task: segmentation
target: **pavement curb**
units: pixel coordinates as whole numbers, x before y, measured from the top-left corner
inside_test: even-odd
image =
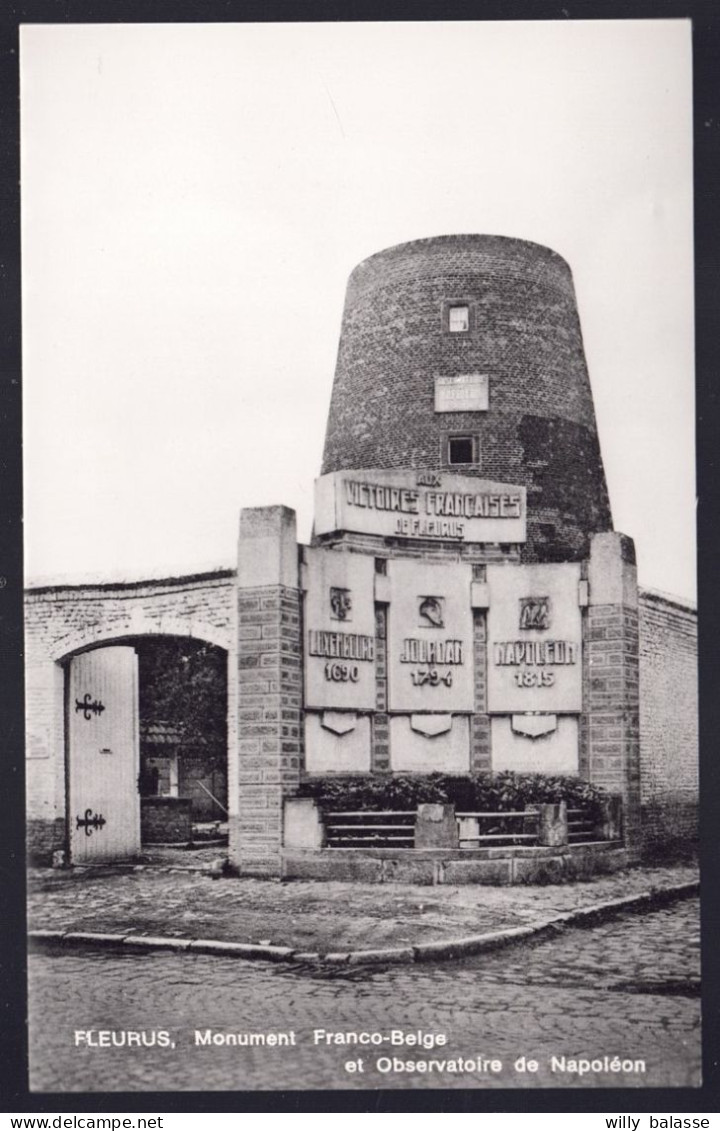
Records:
[[[28,935],[29,941],[42,945],[126,947],[141,950],[169,949],[257,961],[306,963],[310,961],[331,966],[344,965],[378,965],[451,959],[498,949],[574,926],[594,925],[628,911],[655,907],[698,893],[701,885],[698,880],[653,889],[561,913],[529,925],[504,929],[484,934],[406,946],[318,954],[299,951],[291,947],[214,940],[85,931],[40,929],[31,930]]]
[[[699,892],[700,881],[690,881],[665,888],[654,889],[562,913],[523,927],[510,928],[467,938],[420,944],[413,947],[416,961],[450,959],[497,949],[530,939],[535,939],[571,926],[594,925],[627,911],[658,906]]]

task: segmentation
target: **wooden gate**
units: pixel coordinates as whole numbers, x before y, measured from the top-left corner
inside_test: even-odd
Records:
[[[69,670],[67,716],[69,775],[69,846],[72,863],[78,864],[131,857],[140,850],[138,683],[138,664],[135,649],[128,646],[108,646],[84,653],[72,659]]]

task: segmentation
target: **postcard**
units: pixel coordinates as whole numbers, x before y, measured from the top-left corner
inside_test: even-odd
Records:
[[[29,1087],[33,1093],[509,1090],[700,1089],[701,1081],[694,429],[691,23],[688,19],[568,21],[26,24],[20,32],[26,601]]]

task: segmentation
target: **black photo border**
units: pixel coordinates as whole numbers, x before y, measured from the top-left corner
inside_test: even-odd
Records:
[[[526,1112],[630,1112],[634,1113],[717,1112],[720,1095],[720,834],[720,758],[714,753],[720,737],[720,608],[716,579],[720,541],[719,475],[720,395],[720,7],[715,0],[467,0],[317,0],[30,0],[20,4],[6,1],[0,13],[0,549],[0,697],[2,729],[0,832],[0,894],[4,993],[0,994],[0,1111],[100,1114],[111,1112]],[[494,1089],[326,1091],[29,1093],[27,1082],[22,637],[22,468],[19,119],[19,28],[22,24],[243,22],[609,20],[690,19],[693,31],[695,268],[699,594],[703,1016],[703,1085],[699,1088]]]

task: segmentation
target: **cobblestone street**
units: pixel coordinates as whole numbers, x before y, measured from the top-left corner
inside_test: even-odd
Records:
[[[696,867],[689,865],[637,868],[572,884],[491,886],[469,884],[458,887],[294,881],[290,883],[245,878],[214,881],[200,871],[161,869],[40,870],[30,878],[28,913],[30,927],[211,938],[251,943],[264,939],[301,950],[327,951],[411,944],[530,924],[572,909],[697,879]],[[168,853],[176,864],[180,858],[209,862],[217,852]]]
[[[700,1083],[699,901],[688,899],[659,910],[623,917],[588,930],[568,929],[553,939],[450,963],[364,969],[284,967],[197,955],[156,952],[140,956],[100,951],[36,953],[30,957],[31,1087],[39,1091],[234,1090],[332,1088],[696,1086]],[[361,1048],[313,1043],[313,1030],[389,1033],[392,1029],[447,1035],[447,1044],[428,1050],[389,1043]],[[75,1030],[169,1030],[175,1047],[75,1048]],[[294,1033],[292,1047],[197,1047],[195,1030],[219,1033]],[[603,1058],[645,1062],[646,1071],[589,1071],[581,1076],[566,1061]],[[465,1061],[465,1072],[398,1070],[397,1061]],[[539,1061],[536,1073],[521,1072],[513,1066],[521,1055]],[[502,1060],[501,1071],[470,1065],[479,1058]],[[344,1064],[362,1058],[363,1070],[347,1071]]]

